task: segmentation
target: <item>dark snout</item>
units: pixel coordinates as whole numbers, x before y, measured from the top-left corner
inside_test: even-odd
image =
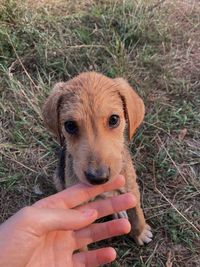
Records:
[[[97,169],[89,168],[88,169],[86,172],[85,170],[85,176],[88,182],[93,185],[97,185],[106,183],[108,180],[110,175],[110,171],[108,167],[104,166],[98,168]]]

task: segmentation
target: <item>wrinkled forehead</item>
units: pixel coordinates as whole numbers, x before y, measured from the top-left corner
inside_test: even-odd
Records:
[[[115,84],[111,82],[103,83],[105,84],[100,83],[92,84],[93,83],[87,84],[79,84],[79,86],[73,85],[71,89],[62,96],[60,107],[60,114],[61,120],[74,120],[78,121],[89,116],[97,117],[95,118],[102,117],[106,117],[112,114],[117,114],[122,115],[124,111],[123,108],[123,103],[119,93]]]

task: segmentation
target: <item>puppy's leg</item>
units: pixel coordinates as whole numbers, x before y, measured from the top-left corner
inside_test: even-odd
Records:
[[[135,208],[129,210],[128,213],[128,217],[131,224],[131,232],[130,234],[135,240],[139,245],[143,245],[145,243],[149,243],[152,239],[152,235],[150,226],[147,224],[145,220],[143,211],[141,207],[140,198],[140,194],[137,182],[136,181],[136,175],[135,170],[132,164],[132,161],[130,155],[126,150],[125,153],[126,162],[124,167],[125,167],[122,173],[126,178],[126,191],[133,193],[133,194],[137,199],[137,204]]]
[[[134,187],[132,187],[131,192],[136,196],[137,200],[137,204],[135,208],[128,211],[128,214],[129,220],[131,224],[131,232],[130,234],[135,240],[139,245],[144,245],[144,243],[148,243],[152,241],[152,237],[153,237],[150,226],[147,224],[145,220],[143,211],[140,205],[140,193],[138,188],[138,184],[137,186],[136,182]]]
[[[118,219],[123,218],[128,219],[128,215],[126,211],[120,211],[120,212],[113,214],[113,218],[116,219]]]
[[[53,175],[53,179],[54,183],[55,186],[57,191],[61,191],[65,189],[66,188],[65,181],[66,158],[66,148],[64,147],[62,148],[60,148],[59,155],[59,157],[57,167]]]
[[[57,191],[59,192],[65,189],[65,185],[64,187],[63,184],[61,181],[58,171],[58,169],[56,169],[53,175],[53,179],[54,185]]]

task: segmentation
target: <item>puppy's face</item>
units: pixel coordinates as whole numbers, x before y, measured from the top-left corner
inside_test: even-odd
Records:
[[[115,86],[111,80],[106,81],[102,89],[103,81],[99,80],[95,85],[95,80],[90,84],[82,84],[74,90],[74,94],[69,93],[63,96],[60,107],[60,122],[62,134],[67,144],[67,151],[71,154],[73,161],[73,167],[75,175],[83,182],[88,182],[92,184],[104,183],[120,172],[122,167],[122,153],[124,140],[123,136],[125,125],[125,120],[124,116],[123,103],[119,95],[115,90]]]
[[[106,182],[119,174],[122,168],[122,162],[124,142],[124,134],[126,119],[130,120],[127,109],[127,102],[120,86],[122,81],[111,79],[96,73],[83,73],[69,82],[60,84],[54,91],[54,98],[50,103],[46,102],[46,109],[51,105],[56,105],[56,123],[56,133],[66,144],[67,149],[72,158],[73,164],[73,171],[81,182],[92,184],[101,184]],[[49,116],[52,111],[46,110],[43,111]],[[123,81],[125,86],[127,83]],[[48,122],[46,118],[47,125]],[[130,129],[130,121],[129,126]]]

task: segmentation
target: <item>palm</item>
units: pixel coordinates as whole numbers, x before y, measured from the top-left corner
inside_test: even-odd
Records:
[[[34,249],[31,248],[32,254],[31,260],[30,261],[27,266],[36,267],[46,267],[46,266],[50,267],[67,266],[69,267],[74,266],[72,259],[73,252],[76,248],[76,242],[74,238],[74,234],[73,231],[53,231],[43,236],[34,243]]]

